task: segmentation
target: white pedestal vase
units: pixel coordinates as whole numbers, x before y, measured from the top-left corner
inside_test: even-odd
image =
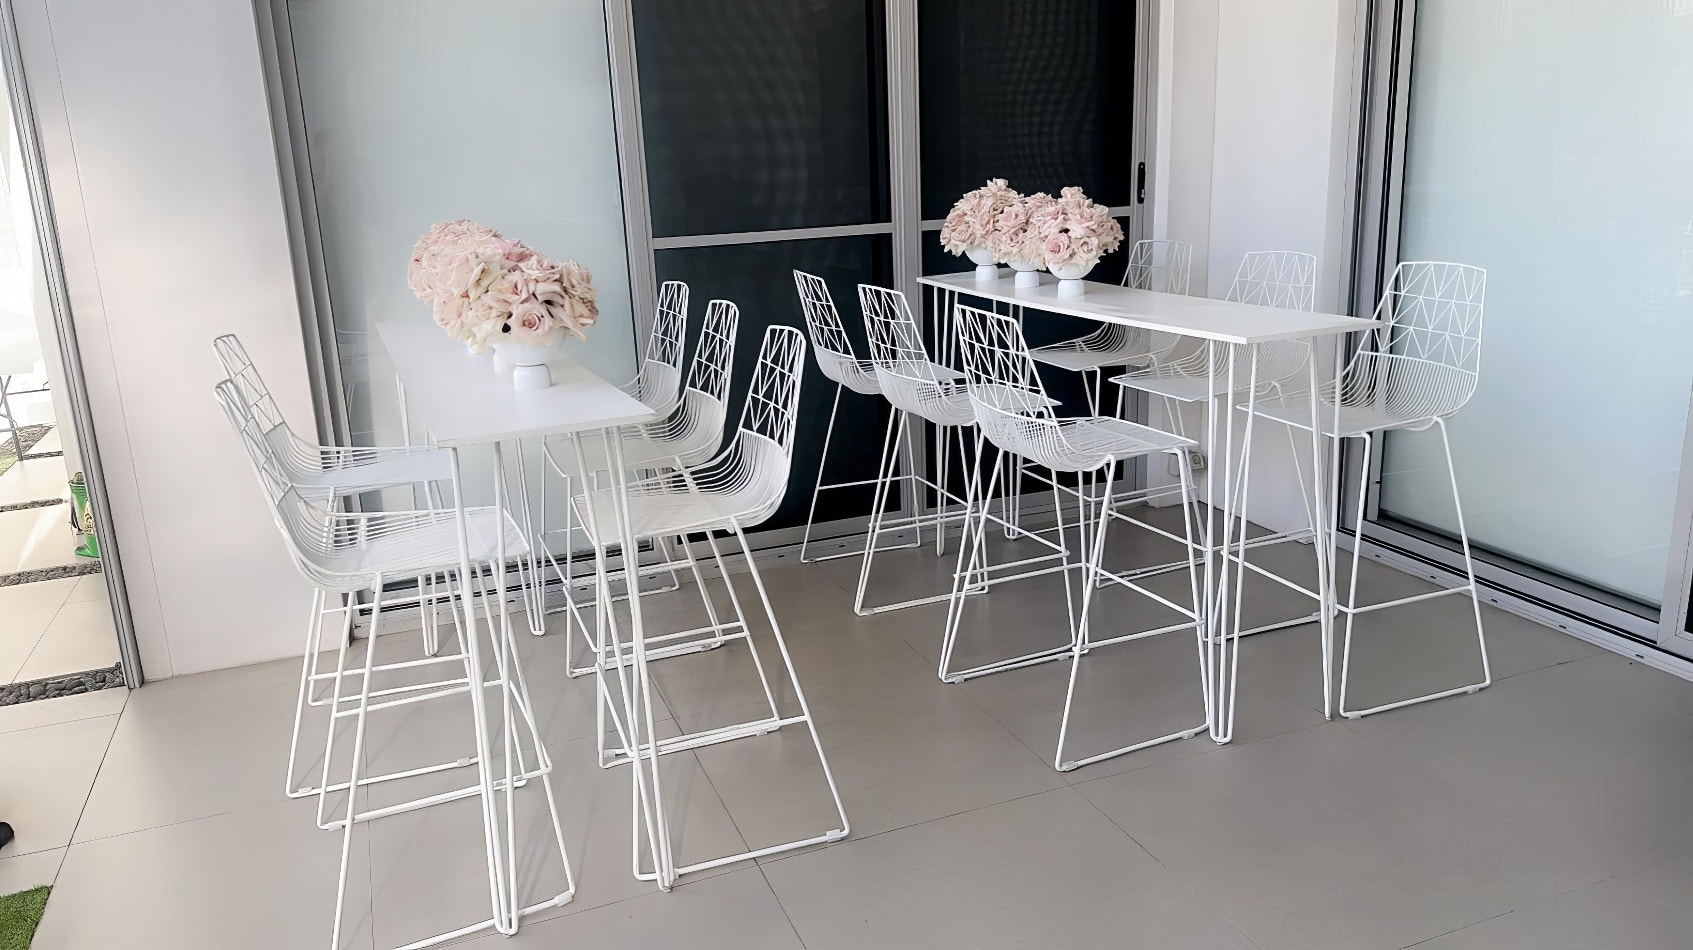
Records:
[[[1014,278],[1014,287],[1034,287],[1039,286],[1040,282],[1039,272],[1044,265],[1039,262],[1028,262],[1012,260],[1006,263],[1016,272]]]
[[[967,248],[964,253],[976,266],[975,275],[977,280],[982,281],[997,280],[999,276],[998,266],[992,251],[987,248]]]
[[[520,391],[538,390],[548,388],[553,384],[547,362],[557,351],[557,340],[542,344],[497,340],[490,343],[496,355],[498,366],[501,362],[510,366],[513,388]]]
[[[1085,285],[1082,280],[1093,268],[1095,264],[1068,263],[1051,267],[1050,272],[1059,279],[1058,295],[1063,297],[1080,296],[1085,292]]]

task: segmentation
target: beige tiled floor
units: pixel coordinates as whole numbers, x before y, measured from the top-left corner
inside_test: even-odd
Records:
[[[0,588],[0,684],[28,681],[113,666],[118,660],[117,637],[103,578],[99,574],[75,578],[65,578]]]
[[[766,574],[854,824],[851,839],[831,846],[716,870],[661,894],[629,874],[629,793],[624,773],[595,768],[590,683],[565,677],[559,635],[519,641],[557,772],[555,781],[579,885],[576,901],[528,923],[516,938],[477,937],[468,946],[632,948],[1171,948],[1391,950],[1402,947],[1663,950],[1693,946],[1693,824],[1684,820],[1693,790],[1693,685],[1488,608],[1497,682],[1486,691],[1353,722],[1322,720],[1315,630],[1304,627],[1252,637],[1243,649],[1238,741],[1222,748],[1200,737],[1060,775],[1049,767],[1066,668],[1049,664],[952,687],[933,676],[944,605],[866,619],[850,613],[852,562],[770,568]],[[286,948],[326,946],[340,837],[314,829],[312,804],[285,799],[282,778],[297,666],[288,662],[162,681],[126,697],[119,691],[0,709],[0,816],[20,829],[0,865],[0,890],[56,882],[36,950],[109,946]],[[362,826],[354,839],[348,947],[389,947],[487,915],[475,806],[462,802]],[[829,802],[802,737],[786,731],[665,758],[684,862],[829,828]],[[1079,743],[1116,742],[1197,711],[1192,642],[1172,637],[1099,650],[1084,663]],[[1355,683],[1362,699],[1387,698],[1469,675],[1462,614],[1437,601],[1371,615],[1360,636]],[[697,726],[747,709],[744,646],[660,662],[661,717]],[[1062,626],[1062,598],[1035,585],[995,590],[973,628],[998,648],[1036,642]],[[391,763],[464,752],[456,714],[446,706],[373,725],[372,757]],[[911,590],[945,576],[928,553],[908,552],[887,561],[896,584]],[[561,883],[538,844],[523,857],[538,896]],[[687,590],[648,600],[655,623],[690,616]],[[1418,582],[1367,564],[1366,594],[1399,591]],[[1113,592],[1095,617],[1131,624],[1150,616]],[[540,842],[543,830],[532,795],[518,813],[525,842]],[[1309,550],[1291,546],[1275,555],[1293,570]],[[1266,593],[1255,610],[1298,609]]]

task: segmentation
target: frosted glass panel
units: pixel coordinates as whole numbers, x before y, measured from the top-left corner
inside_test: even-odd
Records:
[[[1693,14],[1693,6],[1664,0],[1418,0],[1399,258],[1460,261],[1489,269],[1480,384],[1472,401],[1450,425],[1470,536],[1484,547],[1654,606],[1661,595],[1693,365]],[[1456,530],[1438,433],[1392,433],[1385,442],[1381,512],[1449,533]]]
[[[602,3],[594,0],[290,0],[288,10],[334,319],[343,336],[342,365],[350,387],[350,420],[360,437],[389,444],[399,439],[399,417],[392,380],[373,341],[375,369],[355,339],[374,321],[429,317],[407,287],[404,274],[413,242],[433,221],[470,217],[559,258],[576,258],[592,271],[603,317],[587,341],[569,344],[579,361],[617,382],[632,376],[634,337]]]

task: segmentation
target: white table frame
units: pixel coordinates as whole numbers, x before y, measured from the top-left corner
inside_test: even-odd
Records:
[[[517,454],[521,499],[516,516],[531,545],[531,580],[537,587],[530,608],[538,603],[540,576],[533,554],[543,539],[532,523],[521,447],[524,439],[567,435],[579,442],[585,433],[601,432],[614,460],[610,473],[614,512],[625,537],[630,531],[620,428],[653,420],[654,411],[560,353],[548,362],[555,385],[546,390],[519,392],[513,388],[509,372],[496,372],[492,357],[475,357],[427,320],[379,322],[375,328],[396,370],[406,413],[415,413],[430,443],[449,452],[458,538],[462,617],[469,668],[483,670],[474,604],[481,580],[471,570],[460,450],[486,444],[493,449],[495,506],[505,505],[505,443],[512,443]],[[493,776],[488,713],[483,689],[471,689],[491,913],[490,919],[403,947],[413,950],[489,929],[515,935],[524,916],[567,903],[574,896],[574,879],[563,846],[546,752],[533,717],[520,664],[511,647],[511,619],[502,571],[507,559],[502,532],[494,557],[502,573],[494,582],[498,617],[488,617],[501,689],[501,726],[506,746],[506,778]],[[519,906],[518,854],[513,793],[520,783],[512,775],[516,738],[514,711],[530,729],[542,767],[537,777],[546,795],[565,864],[567,891],[531,906]],[[630,585],[631,638],[637,673],[633,690],[621,668],[625,717],[636,735],[619,735],[629,748],[656,743],[637,585]],[[649,848],[660,867],[666,866],[666,836],[656,835],[653,821],[659,793],[656,767],[650,777],[637,758],[632,767],[633,791],[641,806],[634,821],[646,821]],[[610,610],[609,575],[603,546],[595,549],[601,609]],[[598,685],[602,705],[610,695],[602,672]],[[506,799],[503,821],[494,794],[503,789]]]
[[[1233,741],[1240,636],[1317,620],[1321,628],[1324,713],[1333,718],[1332,658],[1335,635],[1334,567],[1330,538],[1335,528],[1328,514],[1332,487],[1338,483],[1339,450],[1324,463],[1326,433],[1320,418],[1323,406],[1317,368],[1317,339],[1374,329],[1375,321],[1348,316],[1292,310],[1135,289],[1094,282],[1081,282],[1079,295],[1044,273],[1038,286],[1017,287],[1006,269],[995,280],[981,280],[973,273],[922,277],[917,281],[932,290],[937,318],[950,316],[960,296],[973,296],[1006,306],[1020,321],[1026,308],[1200,340],[1208,349],[1207,393],[1215,393],[1207,420],[1207,451],[1213,455],[1205,487],[1206,517],[1203,599],[1207,646],[1201,663],[1211,739],[1220,744]],[[1292,340],[1305,340],[1311,352],[1306,364],[1313,463],[1312,519],[1319,588],[1315,593],[1246,561],[1251,449],[1259,394],[1258,344]],[[1242,624],[1242,576],[1249,569],[1317,599],[1317,615],[1245,630]],[[1244,413],[1239,459],[1233,457],[1237,410]],[[1344,346],[1336,345],[1334,372],[1337,379],[1343,366]],[[1338,409],[1335,405],[1332,429],[1338,432]],[[1220,514],[1223,531],[1215,531]]]

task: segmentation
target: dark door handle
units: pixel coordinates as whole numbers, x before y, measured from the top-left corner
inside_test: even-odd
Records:
[[[1137,204],[1144,204],[1146,197],[1146,162],[1140,162],[1137,167],[1136,178],[1136,186]]]

